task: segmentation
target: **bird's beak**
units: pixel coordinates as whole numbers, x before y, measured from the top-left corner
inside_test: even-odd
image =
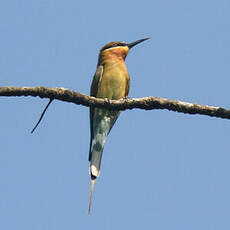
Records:
[[[127,45],[129,48],[130,49],[140,43],[146,40],[151,39],[149,38],[143,38],[145,39],[141,39],[131,43],[127,44]]]

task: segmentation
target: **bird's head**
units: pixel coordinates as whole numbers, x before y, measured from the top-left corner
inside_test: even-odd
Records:
[[[129,43],[121,42],[111,42],[107,44],[100,50],[99,59],[115,58],[123,59],[124,60],[129,52],[130,49],[140,43],[144,41],[150,39],[148,38],[143,38],[145,39],[141,39],[134,42]]]

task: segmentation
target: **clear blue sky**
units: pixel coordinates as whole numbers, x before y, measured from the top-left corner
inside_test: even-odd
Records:
[[[42,110],[47,103],[47,99],[33,98],[11,98],[1,97],[0,140],[0,229],[9,230],[110,229],[204,230],[230,230],[230,121],[196,115],[187,115],[166,111],[149,111],[135,110],[123,112],[111,132],[104,149],[101,175],[96,184],[91,217],[87,215],[89,192],[88,156],[89,128],[88,108],[56,101],[50,107],[42,123],[32,136],[30,131],[38,119]],[[184,1],[180,0],[132,1],[107,1],[13,0],[9,1],[3,0],[0,4],[0,72],[1,86],[34,86],[65,87],[88,95],[92,77],[96,68],[98,52],[103,45],[111,41],[125,41],[129,42],[146,37],[152,38],[133,49],[126,60],[131,79],[130,97],[155,96],[230,108],[230,67],[230,0],[204,0]]]

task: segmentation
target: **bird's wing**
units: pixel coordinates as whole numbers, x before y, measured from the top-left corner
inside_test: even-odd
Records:
[[[130,86],[130,78],[127,78],[127,82],[126,87],[125,97],[127,97],[129,92]]]
[[[103,65],[99,65],[97,68],[96,72],[93,79],[91,86],[90,95],[96,97],[97,95],[99,84],[101,80],[103,72]],[[90,107],[90,138],[89,155],[89,162],[91,159],[91,150],[93,138],[94,138],[93,133],[93,120],[95,108],[94,107]]]

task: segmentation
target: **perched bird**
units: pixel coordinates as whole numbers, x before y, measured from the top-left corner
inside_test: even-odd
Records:
[[[136,45],[150,38],[144,38],[131,43],[119,42],[111,42],[104,46],[100,51],[98,59],[97,69],[92,82],[91,87],[90,95],[99,98],[106,98],[110,100],[115,100],[127,97],[129,90],[129,85],[130,79],[125,62],[125,59],[130,49]],[[104,145],[107,137],[110,131],[118,117],[120,112],[103,109],[98,108],[90,107],[90,135],[91,133],[90,142],[89,152],[90,170],[91,181],[90,190],[90,196],[88,212],[90,214],[91,205],[92,201],[92,196],[96,179],[99,175],[102,155]]]

